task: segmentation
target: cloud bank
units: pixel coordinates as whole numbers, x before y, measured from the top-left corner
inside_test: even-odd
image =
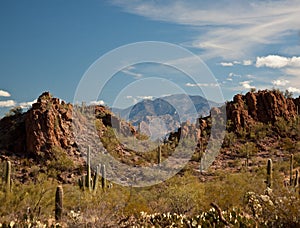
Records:
[[[294,67],[300,67],[300,57],[295,56],[290,58],[276,55],[267,55],[269,56],[261,57],[257,57],[256,62],[256,67],[262,67],[277,68],[281,68],[289,66]]]
[[[257,49],[259,45],[266,45],[283,43],[286,41],[286,37],[297,33],[300,27],[300,20],[298,19],[300,14],[300,2],[297,0],[284,0],[262,1],[255,0],[247,1],[228,0],[213,1],[205,0],[200,2],[191,0],[183,1],[176,0],[156,1],[149,1],[135,0],[131,1],[113,0],[113,4],[117,5],[127,12],[145,17],[152,20],[160,21],[187,26],[200,35],[194,35],[189,42],[184,42],[188,46],[201,49],[203,55],[209,58],[214,57],[222,57],[225,59],[233,58],[239,56],[249,56]]]
[[[5,101],[0,101],[0,108],[5,108],[12,107],[16,106],[16,102],[13,100],[9,100]]]

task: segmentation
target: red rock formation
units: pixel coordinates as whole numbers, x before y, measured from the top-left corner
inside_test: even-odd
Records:
[[[52,147],[56,146],[60,147],[64,149],[70,149],[73,143],[73,138],[71,129],[72,121],[72,105],[70,104],[60,103],[60,100],[57,98],[52,98],[49,92],[44,92],[38,99],[37,103],[33,104],[32,108],[27,112],[25,120],[26,136],[26,151],[30,153],[36,153],[40,151],[49,153]]]
[[[246,128],[250,125],[256,121],[267,123],[273,123],[280,117],[287,119],[296,116],[296,106],[292,98],[285,98],[281,92],[275,90],[273,91],[263,90],[255,93],[249,92],[245,95],[239,94],[235,96],[233,101],[227,104],[227,119],[232,121],[234,129]]]

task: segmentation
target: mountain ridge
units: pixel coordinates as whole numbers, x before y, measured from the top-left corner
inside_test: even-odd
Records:
[[[175,94],[156,98],[152,100],[148,99],[143,100],[125,109],[113,108],[110,110],[114,113],[127,121],[130,121],[136,128],[141,123],[149,125],[152,120],[157,117],[161,120],[167,124],[167,130],[172,131],[179,127],[181,122],[189,121],[193,122],[197,119],[195,117],[208,116],[211,108],[221,106],[222,104],[210,101],[199,95]]]

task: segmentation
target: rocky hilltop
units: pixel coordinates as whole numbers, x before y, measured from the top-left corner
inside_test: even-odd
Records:
[[[80,153],[79,154],[78,146],[75,141],[72,128],[72,121],[73,105],[65,102],[53,97],[49,92],[46,92],[41,95],[28,111],[24,113],[18,112],[13,115],[6,116],[0,120],[0,154],[5,155],[14,155],[22,157],[43,158],[49,158],[53,157],[53,148],[59,148],[66,152],[70,156],[74,158],[79,157]],[[99,135],[105,131],[107,126],[112,126],[112,122],[119,126],[118,121],[121,121],[111,113],[108,109],[103,106],[97,106],[85,108],[92,108],[95,114],[95,118],[101,121],[101,129],[99,129]],[[121,128],[122,132],[129,131],[133,132],[135,131],[133,127],[127,124],[123,124]],[[84,128],[84,116],[81,116],[82,123],[78,128]]]
[[[264,90],[256,92],[249,92],[245,95],[238,94],[234,96],[233,101],[227,103],[227,119],[231,121],[235,129],[248,128],[252,124],[256,122],[269,123],[274,123],[277,119],[282,117],[287,120],[291,118],[296,116],[300,103],[298,98],[294,99],[285,97],[281,91],[275,90],[270,91],[268,90]]]
[[[73,140],[71,128],[72,122],[72,105],[59,100],[58,98],[53,98],[49,92],[45,92],[38,98],[37,102],[33,104],[31,109],[24,113],[20,113],[2,118],[0,122],[0,148],[6,151],[10,154],[11,153],[24,156],[34,156],[39,153],[43,152],[46,157],[51,156],[50,152],[52,147],[56,146],[69,151],[72,154],[75,150],[75,144]]]

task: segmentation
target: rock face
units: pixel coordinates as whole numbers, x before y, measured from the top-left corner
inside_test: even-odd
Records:
[[[26,151],[30,153],[36,153],[40,151],[49,152],[53,146],[60,147],[64,149],[71,149],[74,143],[71,129],[72,121],[72,105],[62,102],[57,98],[53,98],[48,92],[44,92],[38,99],[37,103],[33,104],[32,108],[27,112],[25,120],[26,138]]]
[[[7,154],[14,154],[20,156],[27,156],[35,158],[39,158],[39,154],[44,158],[48,158],[53,157],[53,148],[60,148],[67,152],[69,156],[80,155],[79,148],[74,136],[74,122],[78,128],[85,132],[87,126],[86,122],[88,117],[82,114],[70,104],[65,103],[57,98],[53,98],[49,92],[45,92],[38,98],[37,102],[33,104],[31,109],[24,113],[19,113],[0,119],[0,155],[3,150]],[[117,118],[110,110],[103,106],[89,106],[85,107],[79,107],[80,111],[89,113],[101,122],[101,129],[98,129],[98,137],[102,136],[104,131],[106,131],[108,126],[115,128],[124,135],[135,135],[136,132],[133,126]],[[89,135],[85,135],[82,144],[89,141]],[[79,115],[75,122],[72,116],[75,112]]]
[[[297,114],[297,110],[296,105],[298,106],[300,105],[296,102],[298,98],[296,99],[289,98],[285,98],[283,94],[279,91],[274,90],[274,91],[263,90],[255,93],[249,92],[245,95],[238,94],[234,96],[234,98],[232,102],[227,103],[227,119],[231,121],[235,129],[246,128],[250,125],[256,121],[266,123],[274,123],[280,116],[288,120],[293,117]]]
[[[6,150],[10,153],[23,156],[34,156],[43,151],[44,156],[50,156],[51,150],[54,146],[70,151],[71,154],[77,148],[74,144],[71,128],[72,122],[72,105],[59,100],[58,98],[52,98],[49,92],[45,92],[39,97],[37,102],[33,105],[31,109],[25,113],[18,113],[18,114],[6,117],[0,120],[0,148]]]

